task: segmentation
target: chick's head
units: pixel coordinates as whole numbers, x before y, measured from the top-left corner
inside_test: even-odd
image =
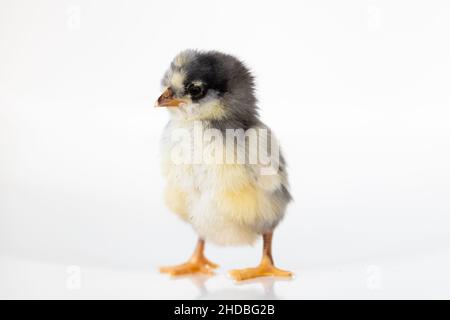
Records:
[[[168,107],[173,116],[189,119],[225,122],[234,124],[236,126],[248,125],[257,120],[256,99],[254,93],[254,82],[253,77],[248,69],[243,63],[233,56],[215,51],[202,52],[194,50],[187,50],[178,54],[173,60],[162,80],[163,92],[156,102],[156,106]]]

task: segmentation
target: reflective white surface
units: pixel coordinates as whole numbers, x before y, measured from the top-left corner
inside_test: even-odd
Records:
[[[436,252],[420,256],[412,256],[406,259],[395,259],[379,261],[374,265],[361,264],[337,265],[332,267],[296,269],[296,277],[291,280],[268,278],[262,278],[240,283],[235,283],[224,275],[225,271],[220,268],[216,276],[190,276],[174,278],[159,274],[151,270],[128,270],[106,269],[83,266],[70,266],[45,263],[8,257],[0,257],[0,298],[17,299],[406,299],[450,299],[450,252],[446,252]]]

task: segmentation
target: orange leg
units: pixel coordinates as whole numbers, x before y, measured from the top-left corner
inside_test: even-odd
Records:
[[[209,274],[213,274],[212,269],[218,268],[218,266],[207,259],[204,255],[204,249],[205,243],[203,239],[199,239],[195,250],[188,262],[179,265],[166,267],[161,267],[160,270],[161,273],[167,273],[173,276],[190,274],[197,273]]]
[[[239,281],[251,279],[259,277],[271,276],[282,277],[291,277],[294,275],[291,272],[279,269],[274,266],[272,255],[272,241],[273,233],[271,232],[263,235],[263,254],[262,259],[259,265],[254,268],[249,268],[229,271],[230,276],[235,280]]]

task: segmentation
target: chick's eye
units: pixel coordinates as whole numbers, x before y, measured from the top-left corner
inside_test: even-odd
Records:
[[[203,88],[201,86],[194,84],[190,84],[187,88],[187,93],[193,98],[197,98],[201,96],[203,92]]]

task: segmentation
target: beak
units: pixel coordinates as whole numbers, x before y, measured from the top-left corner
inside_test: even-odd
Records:
[[[181,99],[177,99],[173,97],[174,95],[172,89],[168,88],[162,94],[158,99],[155,104],[155,107],[178,107],[185,103],[187,102]]]

